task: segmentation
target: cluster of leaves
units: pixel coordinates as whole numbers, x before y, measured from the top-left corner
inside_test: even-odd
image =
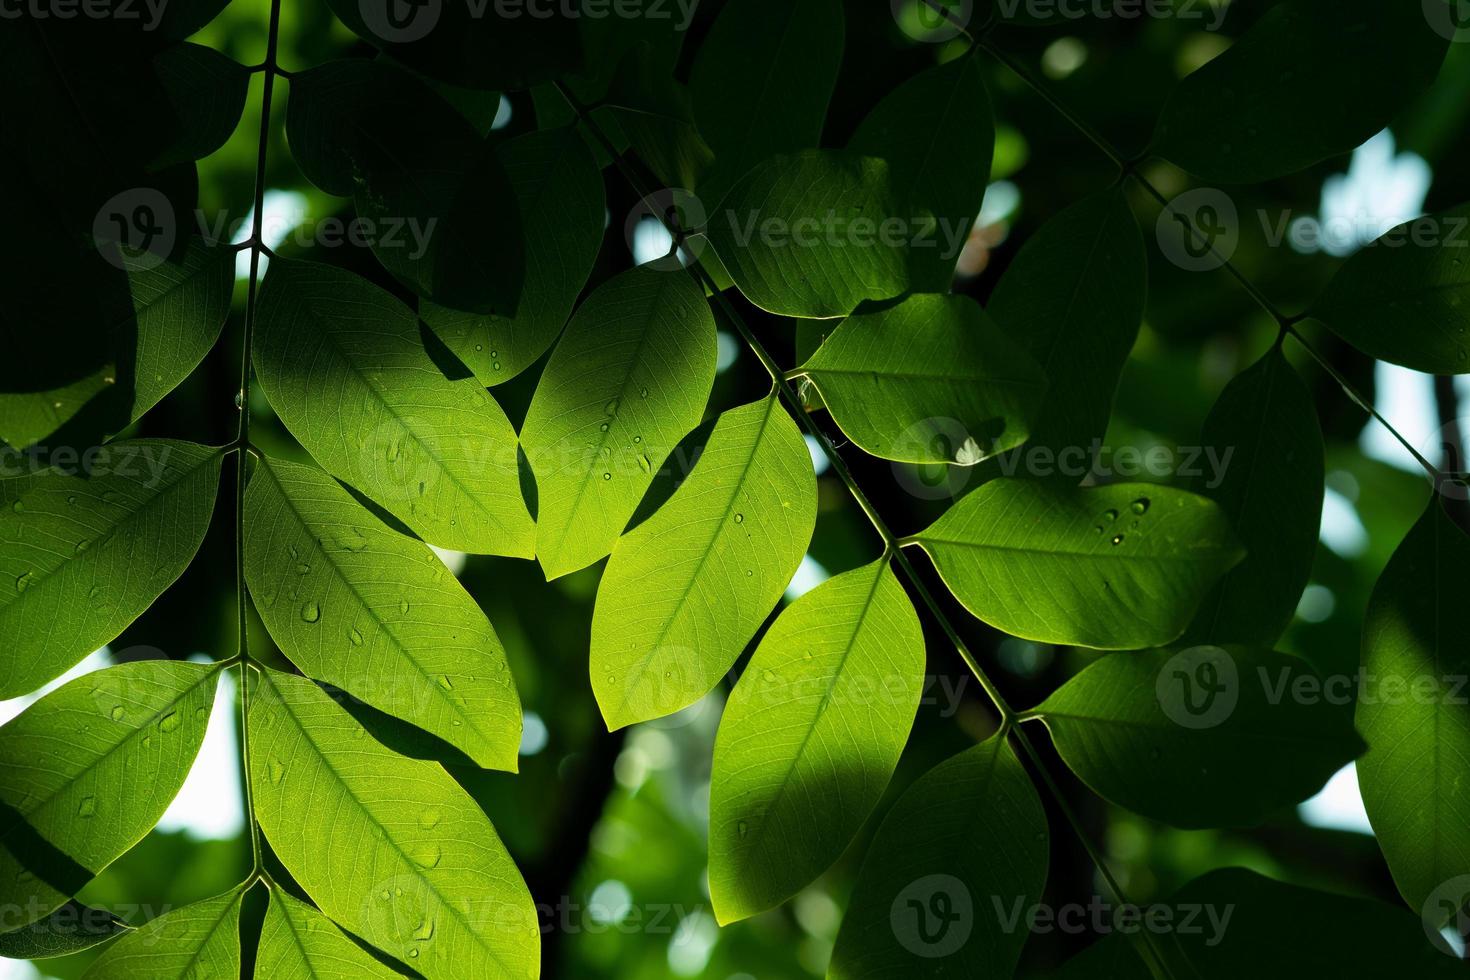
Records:
[[[366,218],[415,220],[434,231],[422,252],[374,241],[373,252],[415,306],[348,269],[272,255],[254,235],[239,438],[222,447],[126,438],[103,446],[109,466],[84,474],[60,465],[0,481],[0,698],[32,690],[115,637],[185,571],[209,524],[226,457],[236,456],[242,649],[214,665],[151,661],[112,667],[64,684],[0,730],[0,901],[27,910],[0,952],[50,956],[120,936],[91,969],[96,977],[238,974],[241,897],[260,880],[271,886],[256,975],[535,976],[539,920],[521,876],[481,809],[437,763],[400,754],[371,737],[342,700],[403,720],[484,768],[515,770],[521,703],[495,629],[428,547],[537,560],[549,579],[605,561],[592,625],[590,680],[609,729],[659,718],[694,704],[729,673],[774,609],[805,553],[817,516],[815,473],[799,425],[810,429],[880,533],[882,555],[825,583],[784,609],[757,644],[731,695],[714,745],[709,890],[721,923],[776,907],[830,867],[874,811],[905,747],[923,684],[925,641],[911,593],[944,618],[906,554],[920,548],[967,611],[1014,637],[1111,651],[1029,711],[1016,712],[985,677],[1002,729],[914,782],[877,828],[833,952],[831,976],[1008,976],[1026,937],[980,915],[970,940],[942,959],[926,959],[893,912],[913,882],[948,874],[974,895],[1038,899],[1046,885],[1049,832],[1020,722],[1040,720],[1069,768],[1104,799],[1180,828],[1248,825],[1308,795],[1359,753],[1364,798],[1403,898],[1418,909],[1441,882],[1470,871],[1470,723],[1446,698],[1360,705],[1357,714],[1271,697],[1261,677],[1316,675],[1307,661],[1272,651],[1308,581],[1323,493],[1322,437],[1310,398],[1281,350],[1302,318],[1282,317],[1279,344],[1226,388],[1202,442],[1236,448],[1235,466],[1212,488],[999,477],[994,461],[1019,447],[1085,447],[1101,435],[1146,303],[1147,252],[1122,187],[1139,169],[1123,163],[1118,184],[1057,213],[1021,250],[985,307],[949,290],[956,258],[924,245],[944,222],[967,230],[979,209],[995,137],[980,59],[1005,56],[982,39],[883,97],[842,148],[819,145],[844,46],[837,0],[730,0],[695,54],[686,86],[673,75],[682,37],[668,21],[475,18],[455,4],[425,37],[384,42],[352,1],[331,0],[338,18],[382,52],[291,74],[286,134],[301,172]],[[139,194],[188,211],[193,161],[217,148],[239,118],[250,70],[183,40],[221,5],[173,3],[166,30],[148,35],[32,21],[4,34],[4,79],[27,86],[29,114],[4,123],[33,154],[4,161],[21,185],[77,204],[9,260],[64,304],[7,312],[8,373],[0,435],[19,448],[49,436],[80,406],[102,398],[120,430],[198,366],[228,315],[235,249],[157,232]],[[1286,0],[1173,93],[1149,152],[1218,184],[1266,181],[1353,148],[1432,78],[1447,43],[1410,3]],[[85,934],[55,928],[78,890],[156,824],[197,755],[221,670],[241,666],[255,870],[234,890],[130,929],[118,922]],[[1369,355],[1438,374],[1464,371],[1470,266],[1440,242],[1355,256],[1308,313]],[[1470,543],[1436,496],[1383,575],[1365,625],[1364,666],[1383,676],[1447,678],[1468,666],[1450,611],[1470,583]],[[1298,957],[1353,967],[1431,959],[1406,912],[1224,871],[1189,884],[1178,899],[1296,909],[1327,924]],[[874,513],[789,381],[795,379],[860,451],[899,463],[981,466],[989,478],[920,533],[898,539]],[[655,202],[649,179],[699,195],[705,221],[666,211],[675,245],[667,259],[617,273],[583,296],[603,237],[605,172]],[[1144,948],[1149,964],[1108,940],[1068,967],[1067,975],[1238,975],[1261,949],[1281,950],[1283,922],[1261,911],[1242,919],[1219,947]],[[1155,693],[1160,672],[1221,670],[1224,657],[1240,676],[1237,706],[1218,726],[1182,729]],[[743,406],[711,407],[718,310],[772,371],[771,391]],[[763,311],[804,321],[805,362],[783,372],[742,319],[730,290]],[[273,410],[317,466],[267,457],[249,442],[250,370]],[[488,133],[499,91],[531,88],[539,129],[507,140]],[[536,365],[550,350],[519,434],[489,390]],[[656,475],[714,410],[698,462],[665,500],[650,498]],[[298,676],[258,664],[242,643],[247,596]],[[1360,92],[1323,94],[1343,56],[1361,58]],[[263,72],[267,107],[276,78],[277,3]],[[801,244],[750,227],[834,228]],[[909,231],[896,238],[851,237],[889,220]],[[1337,943],[1344,921],[1383,944]],[[73,331],[101,328],[107,343],[81,347]],[[265,873],[264,842],[291,880]],[[115,152],[96,166],[98,129]]]

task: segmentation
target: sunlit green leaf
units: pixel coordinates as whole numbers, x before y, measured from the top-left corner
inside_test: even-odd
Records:
[[[1200,445],[1218,454],[1223,466],[1222,474],[1208,472],[1192,481],[1192,489],[1218,502],[1247,550],[1246,558],[1224,576],[1205,599],[1185,637],[1193,642],[1274,644],[1292,618],[1309,577],[1315,555],[1323,501],[1324,453],[1322,435],[1311,393],[1276,347],[1230,383],[1213,409],[1200,438]]]
[[[129,663],[83,675],[42,698],[0,729],[0,878],[0,901],[20,914],[6,924],[23,925],[45,917],[152,829],[183,783],[203,739],[218,676],[217,667],[155,660]]]
[[[117,636],[178,578],[193,558],[209,525],[220,475],[221,457],[216,449],[173,440],[135,440],[95,448],[80,456],[51,456],[52,465],[0,480],[0,632],[7,640],[0,648],[0,697],[11,697],[34,689]],[[27,470],[27,457],[7,457],[7,471]]]
[[[1470,782],[1465,777],[1465,760],[1470,757],[1470,710],[1466,709],[1465,679],[1470,669],[1470,646],[1466,642],[1466,599],[1470,594],[1470,537],[1452,521],[1440,499],[1435,498],[1393,555],[1373,591],[1364,622],[1362,670],[1374,686],[1358,695],[1356,723],[1370,747],[1357,767],[1364,805],[1399,890],[1411,907],[1420,908],[1443,882],[1470,873]],[[1447,922],[1457,909],[1446,906],[1425,911]]]
[[[1286,0],[1270,8],[1230,48],[1182,80],[1170,95],[1158,122],[1152,149],[1199,178],[1226,183],[1253,183],[1289,174],[1354,148],[1387,126],[1413,97],[1433,81],[1449,45],[1449,38],[1435,30],[1422,3],[1384,3],[1379,0]]]
[[[1024,915],[1041,896],[1048,869],[1047,821],[1034,786],[1003,738],[994,737],[937,765],[908,788],[885,817],[868,850],[836,942],[827,976],[836,980],[916,976],[955,978],[1011,976],[1027,936]],[[1006,929],[1007,917],[1019,914],[1021,918]]]
[[[838,427],[863,450],[884,458],[910,462],[953,463],[961,449],[969,453],[968,463],[1024,443],[1046,386],[1040,367],[1025,351],[1006,337],[972,298],[956,295],[916,294],[878,312],[853,314],[829,335],[801,370],[812,379]]]
[[[915,229],[892,192],[888,166],[883,160],[835,150],[813,150],[767,158],[742,178],[709,216],[707,239],[743,295],[758,307],[776,314],[818,318],[845,316],[863,301],[892,298],[908,290],[907,254]]]
[[[866,116],[847,146],[855,152],[887,160],[896,196],[913,215],[927,214],[935,222],[932,230],[916,239],[908,255],[914,290],[925,292],[947,292],[961,251],[980,210],[989,176],[994,142],[994,122],[977,55],[966,56],[926,70],[887,94]]]
[[[517,869],[479,806],[437,764],[406,758],[378,744],[340,707],[309,680],[266,670],[249,717],[256,814],[274,852],[315,903],[333,921],[431,979],[464,977],[529,978],[538,973],[540,934],[535,908]]]
[[[672,497],[653,515],[617,541],[601,581],[592,623],[591,684],[609,729],[674,713],[705,695],[729,669],[779,599],[801,561],[814,528],[816,509],[815,478],[808,450],[795,425],[773,397],[722,413],[696,466]]]
[[[1075,485],[1091,465],[1094,440],[1103,438],[1108,425],[1114,392],[1143,318],[1147,285],[1147,257],[1137,224],[1122,194],[1108,193],[1084,199],[1055,215],[1027,240],[999,280],[987,308],[995,324],[1042,365],[1049,386],[1022,457],[1057,461],[1046,468]]]
[[[1162,486],[1126,484],[1080,489],[1002,478],[989,482],[960,500],[915,540],[929,553],[946,584],[971,613],[1013,635],[1037,641],[1109,649],[1131,649],[1169,643],[1182,633],[1201,599],[1217,578],[1244,556],[1220,507],[1206,498]]]
[[[1470,373],[1470,264],[1465,254],[1470,247],[1470,204],[1399,225],[1345,262],[1310,312],[1355,347],[1373,357],[1430,374]]]
[[[260,384],[284,424],[328,471],[373,499],[431,544],[472,552],[531,557],[534,528],[521,493],[516,465],[516,434],[499,406],[476,380],[448,380],[425,350],[416,318],[394,296],[349,272],[329,265],[273,259],[261,293],[254,361]]]
[[[916,613],[885,559],[829,580],[793,603],[766,633],[726,705],[715,746],[710,805],[710,893],[717,918],[726,924],[775,906],[811,882],[838,858],[880,799],[905,744],[921,694],[925,662],[923,634]]]
[[[109,946],[84,974],[84,980],[136,980],[145,976],[151,980],[194,980],[207,977],[238,978],[241,969],[240,914],[244,890],[238,890],[178,908],[161,915]]]
[[[817,145],[843,56],[844,12],[838,0],[734,0],[724,6],[695,58],[690,78],[694,117],[699,131],[715,154],[715,164],[695,188],[708,208],[715,208],[739,179],[770,155],[791,153]]]
[[[1306,660],[1256,648],[1201,646],[1182,651],[1158,650],[1112,654],[1092,663],[1034,709],[1045,723],[1063,760],[1089,787],[1108,800],[1162,822],[1189,828],[1251,825],[1316,793],[1330,776],[1364,749],[1342,708],[1352,691],[1326,685]]]
[[[523,427],[523,443],[538,485],[537,556],[549,579],[577,570],[607,555],[671,450],[701,420],[715,376],[716,327],[702,290],[685,274],[642,267],[622,273],[599,288],[580,307],[551,358],[537,388]]]
[[[459,748],[483,766],[515,771],[521,732],[520,702],[500,643],[486,616],[428,547],[388,529],[327,475],[309,466],[264,459],[254,472],[246,497],[245,574],[258,611],[282,651],[309,675],[337,686],[388,713],[422,727]]]
[[[351,940],[325,916],[312,907],[278,888],[272,891],[256,957],[254,976],[260,980],[388,980],[400,975],[380,963]]]
[[[603,236],[605,207],[602,177],[584,142],[570,128],[530,133],[501,144],[496,152],[516,195],[525,235],[526,275],[513,315],[470,313],[422,301],[420,316],[485,386],[492,386],[510,380],[540,358],[560,334],[596,260]]]

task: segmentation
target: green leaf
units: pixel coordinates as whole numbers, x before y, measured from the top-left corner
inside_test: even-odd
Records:
[[[883,160],[836,150],[810,150],[795,154],[771,157],[761,162],[732,188],[721,207],[710,215],[707,238],[743,295],[760,308],[776,314],[816,318],[844,317],[863,301],[892,298],[908,290],[907,254],[914,228],[893,196],[888,166]]]
[[[1034,709],[1048,728],[1062,760],[1095,792],[1122,807],[1174,826],[1189,828],[1249,826],[1316,793],[1329,777],[1364,749],[1340,706],[1347,693],[1327,687],[1306,660],[1256,648],[1199,646],[1182,651],[1158,650],[1114,654],[1093,662]]]
[[[1316,550],[1323,502],[1324,460],[1323,439],[1312,395],[1277,347],[1273,347],[1263,358],[1228,384],[1204,425],[1199,445],[1221,452],[1223,472],[1194,479],[1192,489],[1217,501],[1247,550],[1246,558],[1218,582],[1202,603],[1186,636],[1191,642],[1274,644],[1290,623],[1309,578]]]
[[[9,959],[39,959],[71,955],[131,931],[131,927],[104,909],[92,908],[75,901],[68,901],[47,916],[16,930],[0,934],[0,956]]]
[[[1227,183],[1256,183],[1293,173],[1357,146],[1387,126],[1411,100],[1434,80],[1450,42],[1432,27],[1421,3],[1384,3],[1379,0],[1286,0],[1270,8],[1232,47],[1182,80],[1170,95],[1158,122],[1151,149],[1203,180]]]
[[[468,313],[424,301],[419,305],[422,319],[486,387],[506,382],[529,367],[543,355],[562,330],[597,259],[604,232],[605,197],[602,176],[586,145],[571,128],[529,133],[501,144],[497,152],[515,193],[525,233],[526,275],[513,315]]]
[[[670,187],[692,188],[713,163],[714,155],[695,126],[688,91],[671,77],[669,67],[658,63],[656,51],[645,40],[632,48],[612,79],[606,96],[596,113],[599,118],[609,120],[626,136],[631,147],[657,177]]]
[[[537,555],[549,580],[579,569],[607,555],[674,446],[700,422],[713,385],[716,359],[716,326],[702,290],[685,274],[642,267],[623,272],[598,288],[579,308],[541,377],[523,426],[523,443],[538,485]]]
[[[272,891],[261,933],[254,974],[257,980],[358,980],[365,977],[374,980],[392,980],[400,975],[377,961],[355,943],[325,916],[309,905],[293,897],[282,889],[276,887]]]
[[[839,933],[827,975],[834,980],[918,976],[956,978],[1012,976],[1027,934],[1023,928],[1006,929],[994,903],[1008,916],[1013,904],[1024,911],[1041,898],[1048,867],[1047,822],[1035,788],[1002,737],[994,737],[935,766],[906,790],[886,816],[868,850]]]
[[[242,116],[250,81],[250,71],[214,49],[196,44],[181,43],[168,46],[153,58],[152,64],[167,97],[167,104],[179,122],[179,134],[151,160],[150,168],[157,169],[179,163],[203,159],[222,147],[234,132]]]
[[[619,538],[604,572],[594,609],[591,646],[592,686],[607,726],[612,729],[670,714],[700,699],[719,682],[780,598],[801,561],[814,529],[816,509],[815,477],[808,450],[795,425],[773,397],[722,413],[696,466],[671,497],[653,516]]]
[[[441,304],[478,313],[514,314],[524,275],[522,228],[516,198],[494,146],[481,138],[466,119],[427,84],[405,68],[381,59],[334,61],[294,78],[286,132],[303,170],[312,181],[331,193],[352,195],[363,233],[379,261],[406,287]]]
[[[339,706],[307,679],[266,670],[249,716],[256,815],[276,855],[317,905],[334,922],[429,977],[534,977],[539,960],[539,927],[535,908],[517,869],[479,806],[438,764],[406,758],[378,744]]]
[[[1106,434],[1114,392],[1143,320],[1147,289],[1147,259],[1142,235],[1122,193],[1108,192],[1079,201],[1048,220],[1025,244],[1001,276],[987,307],[994,322],[1042,366],[1049,386],[1022,457],[1045,453],[1068,469],[1060,475],[1074,485],[1080,480],[1079,468],[1091,468],[1091,446]]]
[[[810,883],[840,856],[883,794],[905,744],[923,688],[925,660],[923,632],[912,605],[884,559],[826,581],[787,608],[763,638],[726,705],[715,744],[710,805],[710,894],[717,919],[724,925],[774,907]]]
[[[350,272],[326,265],[274,258],[262,288],[253,357],[260,384],[284,424],[327,471],[373,499],[429,543],[468,552],[532,557],[534,527],[520,490],[516,458],[516,435],[503,411],[476,380],[447,380],[424,348],[415,316],[392,295]]]
[[[521,733],[521,709],[502,646],[485,615],[427,546],[388,529],[329,477],[310,466],[261,459],[247,491],[245,510],[245,573],[257,610],[282,651],[307,674],[335,685],[383,711],[421,727],[462,750],[482,766],[515,772]]]
[[[1244,556],[1219,506],[1205,498],[1159,485],[1127,484],[1081,489],[1000,478],[987,483],[960,500],[915,539],[931,557],[945,583],[970,613],[1006,632],[1034,641],[1109,649],[1130,649],[1167,644],[1182,634],[1200,600],[1216,579]]]
[[[1002,333],[974,300],[960,295],[915,294],[881,311],[851,315],[826,339],[801,369],[815,384],[835,422],[861,449],[883,458],[916,463],[954,463],[959,450],[966,449],[968,463],[1014,447],[1026,441],[1029,423],[1038,410],[1046,384],[1038,363]]]
[[[207,977],[238,978],[241,969],[240,914],[244,888],[178,908],[159,916],[111,945],[84,974],[84,980],[135,980],[140,977],[156,980],[194,980]]]
[[[860,124],[847,148],[862,154],[887,160],[896,196],[910,213],[932,215],[934,228],[912,246],[908,257],[914,290],[922,292],[948,292],[961,250],[978,215],[990,175],[994,138],[994,122],[977,55],[961,57],[917,74],[885,96]]]
[[[0,480],[0,634],[7,638],[0,650],[0,699],[32,691],[118,635],[185,571],[198,549],[211,519],[222,459],[217,449],[174,440],[135,440],[98,447],[70,463],[56,459],[50,468]]]
[[[1470,208],[1468,203],[1438,215],[1416,219],[1394,228],[1345,262],[1309,313],[1359,350],[1373,357],[1424,372],[1444,375],[1470,372],[1470,342],[1466,332],[1470,322],[1470,262],[1465,261]]]
[[[725,5],[699,50],[691,71],[690,87],[695,123],[715,155],[714,165],[695,189],[710,209],[721,202],[732,186],[756,165],[774,154],[790,153],[817,146],[842,59],[845,17],[839,0],[734,0]]]
[[[0,729],[0,884],[0,902],[20,913],[24,925],[44,918],[151,830],[181,787],[202,742],[215,691],[218,667],[153,659],[134,662],[83,675],[40,699]]]
[[[1406,911],[1376,900],[1336,894],[1271,880],[1245,868],[1220,868],[1196,878],[1163,901],[1143,910],[1137,921],[1167,924],[1167,928],[1154,936],[1154,948],[1162,950],[1172,976],[1210,980],[1236,980],[1244,976],[1295,977],[1315,976],[1448,978],[1463,975],[1463,964],[1426,943],[1422,922]],[[1158,975],[1148,970],[1137,951],[1141,937],[1116,929],[1046,977],[1050,980],[1151,980]]]
[[[1470,668],[1470,646],[1466,645],[1465,609],[1470,590],[1470,539],[1451,519],[1437,496],[1392,556],[1373,591],[1364,622],[1362,670],[1375,686],[1357,699],[1356,723],[1370,747],[1357,767],[1364,804],[1399,891],[1411,907],[1420,908],[1442,883],[1470,873],[1470,781],[1465,780],[1465,760],[1470,757],[1470,713],[1465,709],[1464,679]],[[1454,909],[1434,909],[1447,920]]]

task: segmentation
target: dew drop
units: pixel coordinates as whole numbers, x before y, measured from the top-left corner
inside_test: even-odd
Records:
[[[1115,521],[1119,515],[1117,510],[1113,509],[1109,509],[1104,512],[1103,516],[1106,521]]]
[[[74,549],[75,554],[79,555],[87,551],[91,544],[90,540],[84,540],[78,541]]]
[[[746,837],[748,830],[748,824],[744,821],[739,821],[737,829],[740,840]]]
[[[1101,525],[1096,525],[1094,528],[1094,533],[1101,534],[1104,530]]]
[[[401,599],[398,607],[400,614],[407,614],[410,609],[410,603],[405,599]]]
[[[425,868],[435,868],[440,860],[441,854],[439,846],[435,843],[430,842],[421,845],[414,849],[412,856],[416,863]]]
[[[354,646],[362,646],[364,642],[363,634],[356,628],[352,628],[349,632],[349,641]]]
[[[493,358],[498,358],[498,350],[494,350],[492,349],[489,355]]]
[[[605,414],[609,416],[615,416],[618,409],[618,400],[616,399],[611,400],[605,405],[604,410]]]
[[[651,472],[651,462],[646,454],[639,454],[637,457],[638,464],[641,470],[645,473]]]
[[[641,444],[642,440],[641,435],[635,435],[633,438],[633,442],[636,444]]]
[[[425,810],[420,814],[418,822],[421,828],[426,830],[431,829],[439,824],[442,818],[441,811],[431,808]]]
[[[435,929],[434,921],[430,919],[426,919],[420,923],[413,935],[414,939],[420,941],[428,941],[433,937]]]
[[[599,427],[601,432],[607,432],[609,429],[609,423],[603,421]]]
[[[121,721],[124,717],[126,713],[125,708],[120,705],[112,707],[110,714],[113,721]]]
[[[18,592],[24,592],[31,584],[34,577],[32,571],[26,571],[17,577],[15,581],[15,586]]]
[[[308,574],[311,569],[309,564],[303,562],[297,564],[296,569],[297,573],[303,575]]]
[[[285,768],[283,763],[278,759],[272,758],[268,764],[269,777],[273,785],[279,785],[284,777]],[[385,892],[383,897],[387,897]]]
[[[640,390],[640,398],[646,399],[649,393],[647,387],[641,387]]]
[[[501,365],[499,361],[493,361],[492,364],[492,369],[496,371],[501,370]]]
[[[69,495],[67,498],[67,503],[70,505],[75,505],[77,499],[76,495]]]
[[[734,516],[734,521],[738,524],[744,522],[745,518],[743,513],[736,513]]]
[[[612,477],[612,473],[605,471],[602,478],[606,481],[610,480]]]
[[[25,509],[23,502],[17,499],[12,505],[12,510],[16,513],[22,513]]]
[[[438,678],[438,685],[446,691],[453,690],[453,683],[447,675],[440,675]]]
[[[1139,498],[1131,503],[1130,508],[1134,514],[1140,515],[1144,514],[1148,511],[1151,501],[1147,498]]]
[[[178,729],[181,723],[181,720],[177,711],[170,711],[161,718],[158,723],[159,730],[164,733],[169,733]]]
[[[419,955],[419,950],[416,948],[410,948],[407,952],[408,958],[417,958]]]
[[[1115,546],[1119,545],[1124,541],[1124,536],[1120,534],[1112,536],[1111,543]]]
[[[307,602],[302,607],[300,613],[302,620],[309,623],[314,623],[319,620],[321,611],[318,603],[314,602]]]
[[[775,683],[779,678],[775,671],[767,669],[763,673],[763,679],[768,683]]]
[[[77,816],[83,818],[91,818],[96,813],[96,802],[95,797],[90,795],[82,798],[79,802],[77,810]]]

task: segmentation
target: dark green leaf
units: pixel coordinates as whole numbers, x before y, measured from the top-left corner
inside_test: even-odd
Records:
[[[150,166],[155,169],[178,163],[202,159],[219,149],[231,136],[240,120],[248,91],[250,74],[246,68],[211,48],[186,43],[170,45],[153,58],[153,66],[180,127],[177,136],[151,160]]]
[[[537,482],[538,504],[536,553],[549,579],[574,571],[607,555],[674,446],[700,422],[715,378],[716,326],[702,290],[683,272],[640,267],[620,274],[597,289],[579,308],[541,377],[523,427],[523,443]]]
[[[779,599],[801,561],[814,529],[816,509],[815,478],[808,450],[795,425],[773,397],[722,413],[696,466],[672,497],[652,516],[618,540],[601,580],[592,625],[591,656],[592,686],[607,725],[611,730],[672,713],[702,698],[724,676]]]
[[[957,260],[978,215],[990,174],[995,127],[977,56],[964,56],[920,73],[889,93],[866,117],[847,146],[855,152],[887,160],[896,197],[910,214],[932,216],[934,228],[914,242],[909,257],[913,289],[923,292],[948,292]]]
[[[99,447],[65,465],[58,459],[51,467],[0,481],[0,634],[7,638],[0,650],[0,697],[10,697],[33,690],[115,637],[179,577],[197,552],[211,517],[220,475],[221,455],[209,447],[169,440],[136,440]]]
[[[9,959],[37,959],[64,956],[90,948],[129,931],[131,927],[106,910],[89,907],[75,901],[68,901],[44,918],[16,930],[0,934],[0,956]]]
[[[1226,51],[1185,78],[1173,91],[1158,121],[1152,149],[1201,179],[1226,183],[1254,183],[1290,174],[1357,146],[1387,126],[1416,94],[1433,82],[1450,40],[1433,28],[1422,3],[1385,3],[1380,0],[1285,0],[1272,7]]]
[[[864,980],[895,977],[975,978],[1011,976],[1027,936],[1023,928],[1005,928],[1006,917],[1026,910],[1040,899],[1048,872],[1047,820],[1032,782],[1002,737],[994,737],[940,764],[916,781],[889,811],[870,846],[839,933],[827,975],[834,980]]]
[[[840,856],[883,794],[907,739],[924,683],[924,639],[916,612],[885,559],[833,578],[802,597],[781,614],[761,642],[725,707],[715,745],[710,804],[710,895],[718,921],[726,924],[774,907],[810,883]]]
[[[1364,804],[1399,890],[1411,907],[1421,908],[1441,884],[1470,873],[1470,781],[1465,778],[1465,760],[1470,758],[1470,716],[1463,691],[1470,661],[1465,622],[1466,600],[1470,593],[1470,539],[1451,519],[1437,496],[1394,554],[1373,591],[1364,622],[1362,670],[1373,686],[1358,697],[1356,723],[1370,747],[1357,767]],[[1425,910],[1446,922],[1456,908],[1435,908]]]
[[[447,380],[424,349],[416,317],[392,295],[352,273],[329,265],[273,259],[261,293],[254,362],[261,386],[284,424],[328,471],[373,499],[431,544],[470,552],[531,557],[535,529],[521,494],[516,461],[516,435],[503,411],[476,380]]]
[[[844,14],[839,0],[733,0],[725,6],[698,53],[692,69],[690,85],[695,123],[715,155],[714,165],[695,188],[709,209],[720,203],[733,185],[757,164],[775,154],[789,154],[817,145],[843,56]]]
[[[1292,619],[1313,567],[1323,502],[1324,458],[1323,438],[1311,394],[1277,347],[1228,384],[1204,425],[1199,445],[1218,454],[1224,470],[1192,480],[1192,489],[1217,501],[1247,550],[1246,558],[1220,580],[1201,605],[1185,637],[1192,642],[1274,644]]]
[[[706,236],[735,284],[750,302],[771,313],[825,319],[849,314],[861,301],[892,298],[908,290],[907,254],[914,227],[893,196],[888,167],[884,161],[836,150],[813,150],[768,158],[751,170],[731,189],[722,206],[710,215]]]
[[[1207,498],[1161,486],[1129,483],[1082,489],[998,478],[962,498],[915,540],[929,553],[950,591],[976,616],[1013,635],[1037,641],[1109,649],[1131,649],[1169,643],[1182,633],[1201,599],[1216,579],[1244,556],[1221,509]]]
[[[1360,753],[1364,747],[1341,708],[1343,692],[1328,688],[1305,660],[1256,648],[1200,646],[1181,651],[1161,650],[1112,654],[1092,663],[1034,709],[1046,725],[1063,760],[1095,792],[1118,805],[1169,824],[1189,828],[1251,825],[1316,793],[1332,774]]]
[[[515,771],[521,732],[521,709],[502,646],[484,614],[428,547],[388,529],[329,477],[312,467],[261,459],[246,495],[245,574],[258,611],[282,651],[308,674],[339,687],[383,711],[426,729],[463,751],[482,766]]]
[[[84,974],[84,980],[134,980],[145,977],[149,980],[201,980],[206,977],[236,978],[241,971],[240,912],[244,889],[237,890],[172,910],[124,936],[106,950]]]
[[[919,463],[971,463],[1024,443],[1046,386],[1040,367],[1025,351],[1006,337],[973,299],[956,295],[916,294],[880,311],[850,315],[825,341],[800,370],[812,379],[838,427],[862,449],[882,458]]]
[[[86,882],[142,839],[161,817],[183,783],[200,747],[214,698],[218,669],[212,666],[156,660],[134,662],[83,675],[37,701],[0,730],[0,886],[0,901],[20,914],[19,924],[35,923],[59,907]]]
[[[1470,372],[1470,265],[1466,253],[1470,248],[1470,205],[1462,205],[1444,213],[1410,221],[1391,230],[1353,257],[1338,271],[1310,313],[1366,355],[1421,371],[1444,375]]]
[[[689,93],[671,78],[666,67],[656,62],[654,53],[644,42],[632,50],[612,80],[598,118],[608,118],[626,137],[631,148],[658,178],[670,187],[692,188],[712,163],[715,156],[694,125]]]
[[[276,855],[322,911],[336,923],[431,978],[530,978],[538,972],[540,932],[535,908],[518,871],[480,807],[437,764],[406,758],[378,744],[341,708],[309,680],[265,670],[249,719],[256,816]]]

